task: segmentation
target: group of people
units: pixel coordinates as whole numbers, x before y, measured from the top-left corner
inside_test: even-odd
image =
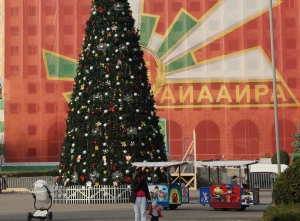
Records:
[[[134,210],[135,216],[135,221],[146,221],[146,215],[147,217],[146,211],[148,202],[151,202],[151,199],[147,183],[145,179],[144,180],[144,175],[143,171],[138,171],[136,174],[135,178],[132,180],[131,185],[131,189],[132,189],[130,198],[130,202],[133,203]],[[163,217],[162,213],[161,208],[162,207],[158,206],[156,201],[153,201],[150,206],[149,213],[147,214],[151,215],[151,220],[149,221],[158,221],[159,217]]]

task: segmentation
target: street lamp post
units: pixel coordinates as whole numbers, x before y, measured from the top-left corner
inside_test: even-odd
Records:
[[[275,57],[274,38],[273,18],[273,10],[272,5],[273,7],[272,1],[274,0],[270,0],[269,10],[270,24],[270,30],[271,48],[272,64],[273,80],[273,84],[274,104],[274,110],[275,130],[276,144],[277,160],[278,174],[282,173],[281,172],[280,152],[279,134],[278,123],[278,113],[277,98],[276,79]]]

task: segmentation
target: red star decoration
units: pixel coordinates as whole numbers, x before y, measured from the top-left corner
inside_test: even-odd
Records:
[[[136,32],[135,30],[131,30],[130,33],[130,34],[134,34],[135,36]]]
[[[84,182],[85,180],[85,176],[82,175],[80,178],[81,178],[81,182]]]
[[[92,163],[92,168],[95,168],[96,167],[96,163]]]
[[[112,112],[114,112],[114,106],[112,106],[112,108],[111,106],[109,110]]]

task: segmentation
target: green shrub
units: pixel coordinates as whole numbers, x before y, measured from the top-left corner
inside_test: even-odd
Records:
[[[280,163],[283,164],[289,165],[290,163],[290,158],[288,154],[285,150],[280,150]],[[271,159],[271,163],[273,164],[277,164],[277,152],[275,152],[272,157]]]
[[[281,204],[296,203],[300,203],[300,160],[297,160],[297,161],[293,163],[283,172],[276,178],[273,189],[274,193],[274,203],[277,205]]]
[[[267,207],[263,214],[263,220],[261,221],[271,221],[273,217],[280,217],[281,219],[281,221],[299,221],[300,219],[300,204],[282,204],[280,205]]]

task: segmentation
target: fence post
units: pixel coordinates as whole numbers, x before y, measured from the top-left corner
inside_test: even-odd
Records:
[[[116,187],[114,187],[114,202],[116,205],[117,201],[117,194]]]

